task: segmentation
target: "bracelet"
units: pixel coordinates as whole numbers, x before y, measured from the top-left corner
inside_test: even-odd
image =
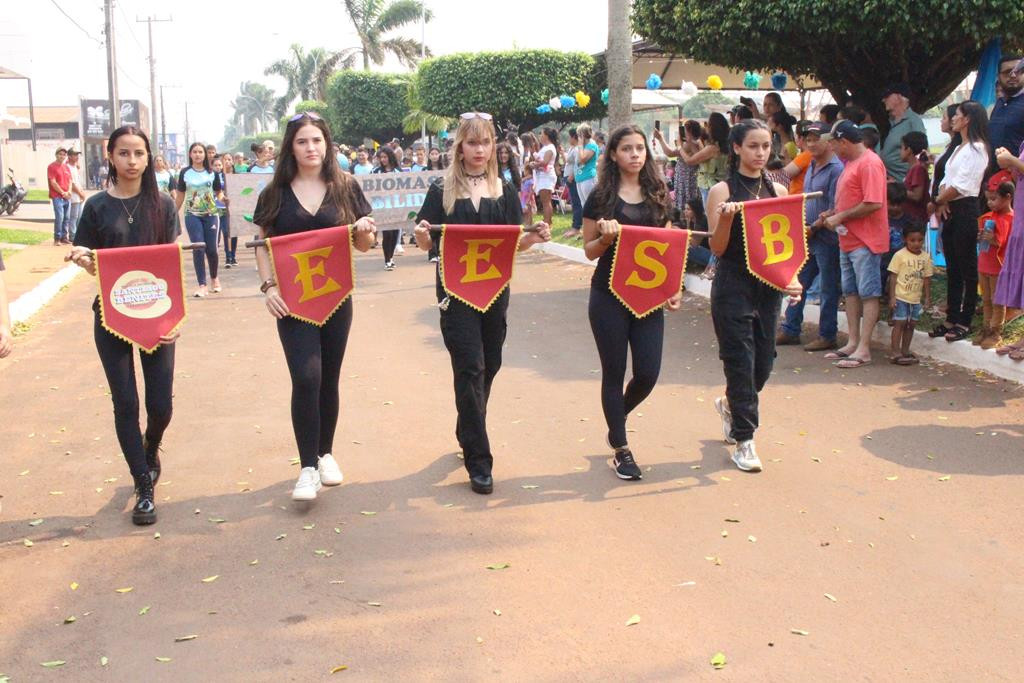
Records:
[[[265,294],[271,287],[276,287],[277,283],[273,278],[267,278],[260,286],[260,292]]]

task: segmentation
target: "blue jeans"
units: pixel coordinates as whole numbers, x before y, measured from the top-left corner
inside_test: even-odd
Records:
[[[186,213],[185,218],[186,229],[192,243],[205,243],[205,250],[193,250],[194,265],[199,286],[206,286],[206,261],[204,261],[204,254],[209,263],[211,278],[217,278],[219,257],[218,252],[218,225],[217,216],[202,216]]]
[[[84,202],[79,202],[75,203],[70,203],[69,207],[69,217],[70,239],[73,241],[77,231],[78,223],[81,217],[82,209],[84,205]]]
[[[820,303],[819,336],[830,341],[835,340],[837,335],[838,306],[840,297],[840,273],[838,244],[828,244],[813,236],[808,242],[810,257],[799,274],[798,278],[806,293],[815,279],[820,275]],[[805,297],[801,297],[800,301],[787,307],[784,321],[781,327],[786,334],[795,337],[799,337],[803,320]]]
[[[69,239],[70,213],[70,205],[69,200],[62,198],[53,198],[52,202],[54,213],[54,241]]]
[[[572,222],[571,229],[578,230],[582,228],[582,206],[575,181],[566,181],[566,185],[568,186],[572,209]]]

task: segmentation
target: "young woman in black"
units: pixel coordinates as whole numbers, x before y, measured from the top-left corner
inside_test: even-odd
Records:
[[[140,130],[132,126],[123,126],[112,133],[107,144],[109,188],[89,198],[85,203],[72,249],[65,258],[95,276],[96,270],[92,250],[169,243],[174,242],[180,231],[174,199],[158,190],[148,137]],[[152,353],[139,352],[145,386],[147,425],[144,436],[139,423],[139,404],[132,345],[108,332],[101,324],[98,296],[94,302],[94,340],[111,392],[117,438],[134,480],[137,498],[132,514],[133,524],[142,525],[155,523],[154,487],[159,479],[161,468],[158,450],[172,414],[172,393],[176,332],[162,338],[160,346]]]
[[[390,271],[395,269],[394,256],[399,245],[401,230],[384,230],[381,238],[382,248],[385,264],[385,270]],[[377,152],[377,156],[379,165],[373,169],[372,173],[389,173],[401,171],[397,158],[393,150],[386,145],[380,147]]]
[[[614,452],[612,464],[619,479],[640,480],[642,474],[627,443],[626,432],[626,416],[652,392],[660,372],[664,331],[664,310],[657,310],[642,318],[636,318],[610,291],[610,281],[615,242],[619,233],[621,224],[671,228],[671,202],[667,187],[653,159],[643,130],[631,123],[613,130],[601,162],[597,185],[583,206],[583,230],[584,250],[588,258],[599,260],[590,284],[589,317],[602,367],[602,407],[608,428],[607,441]],[[627,361],[631,351],[633,364],[633,376],[623,392]],[[681,302],[681,291],[665,302],[670,311],[678,309]]]
[[[322,485],[334,486],[342,483],[342,473],[331,452],[339,411],[339,377],[353,314],[352,297],[348,298],[321,327],[291,316],[273,278],[269,256],[265,249],[258,249],[257,264],[268,311],[277,319],[277,327],[292,381],[291,416],[300,459],[301,470],[292,495],[293,500],[312,501]],[[371,208],[357,182],[347,174],[342,174],[334,154],[329,130],[319,114],[308,112],[292,117],[287,125],[272,181],[259,195],[253,219],[263,238],[351,224],[353,245],[361,251],[367,251],[373,243],[376,229],[370,214]]]
[[[756,118],[738,122],[730,131],[728,143],[729,154],[729,178],[712,186],[708,195],[710,248],[719,258],[711,294],[711,312],[726,379],[726,396],[715,399],[715,405],[721,417],[725,442],[739,444],[731,458],[742,471],[760,471],[762,466],[755,449],[753,437],[758,424],[758,394],[770,376],[775,356],[775,332],[781,304],[781,293],[753,276],[746,265],[742,219],[738,215],[744,201],[787,195],[786,187],[771,181],[765,173],[765,167],[772,154],[772,137],[766,125]],[[797,301],[803,290],[795,277],[785,292]]]
[[[463,452],[472,490],[486,495],[493,491],[492,467],[493,459],[486,430],[486,414],[491,385],[501,365],[502,346],[506,335],[506,314],[510,297],[508,287],[484,314],[461,302],[447,297],[442,287],[438,265],[436,293],[440,311],[440,327],[453,369],[457,413],[456,435]],[[440,234],[430,232],[430,224],[457,224],[510,225],[521,224],[522,213],[518,194],[512,184],[503,180],[499,174],[496,153],[495,131],[490,115],[472,112],[462,115],[453,146],[454,159],[443,178],[430,186],[417,218],[419,222],[415,231],[418,246],[425,251],[439,247]],[[519,245],[520,251],[550,239],[550,227],[540,222],[538,232],[524,234]]]

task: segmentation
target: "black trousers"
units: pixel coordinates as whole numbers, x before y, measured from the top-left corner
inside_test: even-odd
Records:
[[[775,334],[781,303],[781,293],[755,279],[743,265],[720,259],[716,271],[711,293],[711,313],[726,380],[726,394],[732,415],[732,437],[738,441],[751,440],[758,425],[758,394],[770,376],[776,354]]]
[[[139,419],[140,406],[136,380],[133,345],[115,336],[102,327],[98,310],[94,322],[94,341],[110,388],[117,438],[132,475],[139,476],[149,471],[146,459]],[[175,351],[175,344],[159,346],[152,354],[139,351],[145,387],[145,403],[147,415],[146,438],[151,445],[159,444],[172,418],[172,392]]]
[[[334,436],[339,414],[339,385],[340,373],[353,315],[352,299],[348,298],[321,327],[288,316],[276,322],[292,382],[291,413],[294,432],[302,467],[316,467],[319,456],[332,452]]]
[[[978,272],[977,246],[979,206],[977,197],[966,197],[950,203],[950,215],[944,222],[942,230],[943,248],[946,258],[948,285],[946,322],[952,325],[958,324],[970,328],[976,308],[979,277]]]
[[[382,246],[385,263],[392,261],[396,250],[401,232],[400,230],[384,230],[382,237]]]
[[[492,383],[502,364],[502,348],[506,337],[507,327],[506,315],[510,296],[507,288],[484,314],[453,298],[449,300],[448,310],[440,312],[440,327],[445,345],[451,357],[457,414],[456,435],[464,456],[464,464],[471,477],[491,474],[493,460],[486,428],[487,405]]]
[[[588,313],[602,368],[601,398],[603,411],[608,428],[608,440],[615,449],[627,445],[626,416],[651,393],[659,376],[662,357],[664,333],[664,311],[659,309],[640,319],[636,318],[609,291],[591,287],[589,300]],[[627,361],[627,355],[631,350],[633,375],[623,393]]]

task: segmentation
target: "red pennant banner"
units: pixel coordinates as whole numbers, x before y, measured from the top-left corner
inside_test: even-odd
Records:
[[[150,354],[159,346],[161,337],[171,333],[185,320],[184,283],[181,250],[177,243],[132,247],[100,249],[94,251],[100,292],[101,322],[104,328],[119,338],[137,345]]]
[[[273,237],[266,241],[279,293],[290,310],[290,315],[321,327],[353,291],[355,279],[352,247],[349,225]]]
[[[447,294],[482,312],[486,312],[510,282],[520,238],[522,233],[521,226],[497,225],[443,225],[442,229],[441,248],[441,282]]]
[[[742,203],[742,216],[746,258],[749,271],[756,277],[776,289],[783,290],[792,282],[808,258],[808,251],[804,221],[804,197],[802,194],[775,198],[747,201]]]
[[[681,291],[687,256],[690,231],[684,230],[623,225],[616,241],[610,281],[611,291],[635,317],[642,318],[665,304],[667,300]]]

